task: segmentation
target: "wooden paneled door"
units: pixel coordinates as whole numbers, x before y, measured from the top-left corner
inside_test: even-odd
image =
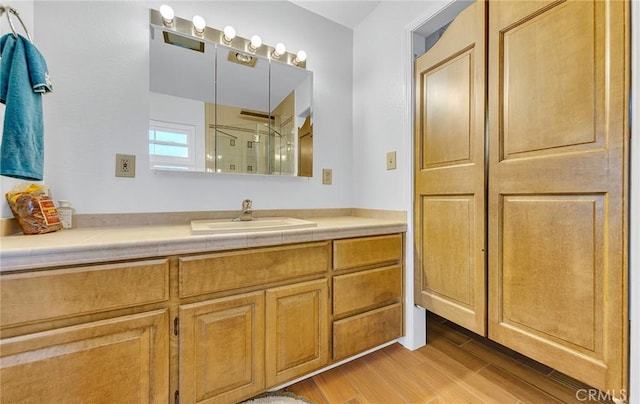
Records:
[[[464,10],[448,28],[435,46],[417,60],[415,67],[416,92],[415,175],[414,206],[415,228],[415,303],[477,333],[485,335],[486,314],[485,237],[485,17],[486,3],[478,1]]]
[[[489,244],[489,338],[598,388],[620,395],[625,383],[627,346],[626,185],[628,138],[627,114],[628,80],[628,2],[624,1],[586,1],[490,2],[489,11]]]

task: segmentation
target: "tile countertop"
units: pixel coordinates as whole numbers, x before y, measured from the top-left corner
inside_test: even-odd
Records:
[[[294,243],[405,232],[408,228],[405,222],[392,220],[351,216],[321,217],[309,219],[317,223],[317,227],[285,230],[243,233],[192,235],[190,225],[162,225],[152,226],[79,228],[38,235],[13,235],[0,237],[0,273],[50,267],[143,258],[161,257],[171,255],[202,252],[207,252]]]

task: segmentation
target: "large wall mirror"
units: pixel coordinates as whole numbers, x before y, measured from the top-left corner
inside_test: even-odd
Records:
[[[208,40],[213,34],[200,37],[180,32],[191,32],[190,21],[176,19],[172,27],[164,26],[158,12],[151,10],[149,151],[151,169],[228,173],[261,174],[311,177],[312,173],[313,128],[312,121],[312,72],[286,62],[292,60],[292,55],[284,55],[283,61],[271,60],[269,48],[258,52],[247,51],[240,38],[226,45],[214,40]]]

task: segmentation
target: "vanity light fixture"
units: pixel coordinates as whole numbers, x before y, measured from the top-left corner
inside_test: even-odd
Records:
[[[232,41],[236,36],[236,32],[234,28],[231,26],[225,26],[223,32],[222,40],[225,44],[230,45]]]
[[[261,37],[257,35],[253,35],[251,38],[250,42],[249,47],[248,46],[250,52],[255,53],[257,49],[261,47],[262,45],[262,41]]]
[[[286,48],[284,44],[282,43],[278,43],[275,48],[271,54],[271,56],[275,59],[279,59],[281,55],[282,55],[286,52]]]
[[[199,36],[203,36],[206,25],[204,18],[198,15],[197,15],[192,18],[193,27],[195,34]]]
[[[299,50],[301,51],[298,51],[295,58],[293,59],[292,63],[296,66],[305,61],[306,61],[307,55],[305,51],[303,50]]]
[[[229,48],[229,60],[248,66],[253,66],[259,58],[266,58],[281,63],[306,69],[307,52],[301,51],[297,53],[287,52],[284,44],[279,43],[274,47],[264,44],[259,35],[253,35],[250,39],[236,35],[236,30],[230,25],[226,26],[221,30],[206,26],[205,20],[200,16],[195,16],[191,21],[176,16],[172,8],[167,5],[162,5],[159,10],[150,9],[150,21],[152,28],[159,29],[163,36],[166,43],[197,51],[204,52],[206,42],[213,44],[214,48],[221,45]]]
[[[174,23],[174,18],[175,14],[173,10],[170,6],[166,5],[162,5],[160,8],[160,11],[162,18],[163,25],[167,27],[172,27]]]

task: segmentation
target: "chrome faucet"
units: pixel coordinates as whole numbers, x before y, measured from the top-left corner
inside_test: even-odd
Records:
[[[252,202],[250,199],[246,199],[242,201],[242,213],[236,218],[232,220],[236,221],[248,221],[257,220],[257,218],[253,217],[252,206]]]

